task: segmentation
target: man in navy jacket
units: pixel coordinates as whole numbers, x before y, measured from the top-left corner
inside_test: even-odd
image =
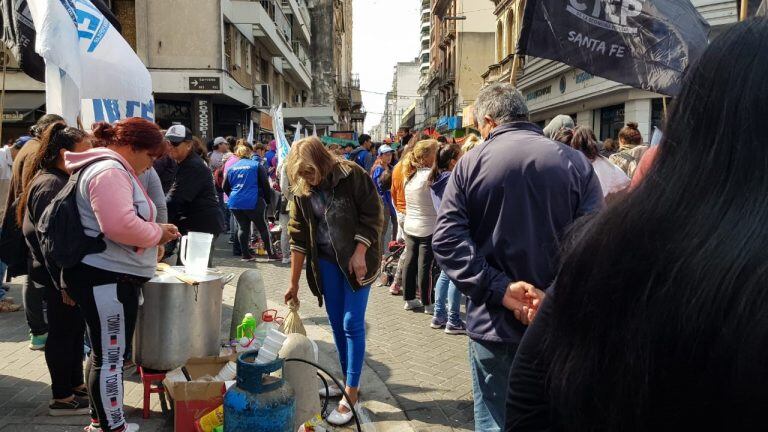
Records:
[[[475,429],[487,432],[500,431],[504,424],[507,378],[515,352],[526,328],[524,306],[528,304],[527,292],[548,287],[555,277],[557,253],[562,233],[577,218],[600,209],[603,204],[603,196],[598,179],[590,163],[582,153],[544,137],[540,128],[528,121],[528,110],[522,95],[511,84],[493,84],[480,91],[476,103],[476,114],[485,143],[459,160],[446,188],[433,237],[433,249],[438,262],[460,291],[467,296],[467,329],[470,337],[469,352],[472,373],[475,409]]]

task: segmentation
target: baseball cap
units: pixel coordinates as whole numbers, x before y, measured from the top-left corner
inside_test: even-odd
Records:
[[[173,125],[166,131],[165,138],[173,144],[178,144],[183,142],[192,140],[192,134],[191,130],[183,125]]]
[[[385,144],[380,147],[378,151],[378,154],[381,155],[388,153],[394,152],[394,149],[390,146]]]
[[[213,143],[215,147],[221,144],[226,144],[228,143],[226,139],[222,137],[218,137],[216,138],[215,139]]]
[[[32,139],[30,136],[23,136],[19,138],[14,142],[14,148],[15,146],[18,150],[19,149],[25,145],[28,141]]]

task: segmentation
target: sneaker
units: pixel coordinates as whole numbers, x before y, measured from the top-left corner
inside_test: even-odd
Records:
[[[404,309],[407,310],[412,310],[420,308],[424,307],[423,306],[423,305],[419,299],[415,299],[413,300],[406,300],[405,302]]]
[[[291,263],[291,259],[289,258],[283,258],[282,260],[282,264],[286,265]]]
[[[465,323],[461,321],[457,324],[450,323],[450,322],[446,324],[445,329],[445,333],[451,335],[463,335],[467,333]]]
[[[49,406],[49,415],[54,417],[63,416],[76,416],[89,414],[89,403],[88,399],[76,396],[75,396],[73,400],[69,402],[63,402],[53,401]]]
[[[76,397],[85,398],[87,399],[88,397],[88,393],[87,389],[83,390],[79,389],[75,389],[74,388],[73,393]]]
[[[241,262],[255,262],[256,260],[256,258],[254,257],[247,257],[249,258],[243,257],[245,258],[241,258]]]
[[[402,291],[400,287],[398,285],[394,284],[390,287],[389,291],[391,295],[393,295],[397,296],[402,295]]]
[[[443,318],[433,317],[431,321],[430,326],[432,329],[440,329],[445,327],[447,322],[447,318]]]
[[[48,334],[46,333],[44,334],[35,336],[35,335],[30,334],[30,343],[28,347],[31,350],[44,350],[46,343]]]
[[[424,307],[424,313],[428,315],[434,315],[434,305],[432,304],[433,305],[428,305]]]
[[[269,261],[274,261],[281,260],[281,257],[278,255],[274,253],[270,254],[268,254],[267,259]]]
[[[123,427],[122,432],[139,432],[139,425],[132,423],[125,423]],[[101,426],[92,423],[85,427],[83,431],[86,432],[100,432],[104,431],[99,427]]]

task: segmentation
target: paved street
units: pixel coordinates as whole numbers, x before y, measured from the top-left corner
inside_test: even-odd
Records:
[[[403,311],[401,297],[392,297],[384,287],[376,287],[371,294],[367,316],[368,328],[368,355],[361,389],[367,415],[379,431],[472,431],[472,406],[471,383],[467,357],[467,338],[463,336],[450,336],[429,327],[430,317],[422,313]],[[45,415],[50,395],[50,382],[43,353],[27,350],[27,328],[23,312],[0,315],[0,398],[0,431],[79,431],[86,418],[53,419]],[[338,367],[329,326],[325,314],[304,284],[300,294],[302,301],[301,314],[310,337],[318,341],[321,351],[321,362],[331,367],[338,376]],[[272,263],[259,263],[255,266],[262,271],[270,306],[278,306],[288,279],[288,267]],[[137,375],[132,375],[126,383],[126,405],[131,421],[142,423],[140,412],[142,394]],[[239,274],[254,266],[229,257],[227,243],[220,243],[217,255],[221,271]],[[171,431],[170,422],[163,421],[157,396],[153,396],[152,415],[149,421],[143,422],[141,431]],[[228,329],[237,278],[224,291],[224,330]],[[11,296],[21,301],[20,283],[13,284]]]

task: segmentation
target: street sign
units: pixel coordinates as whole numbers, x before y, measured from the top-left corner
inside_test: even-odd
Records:
[[[220,77],[189,77],[189,90],[198,91],[217,91],[221,90],[221,81]]]

